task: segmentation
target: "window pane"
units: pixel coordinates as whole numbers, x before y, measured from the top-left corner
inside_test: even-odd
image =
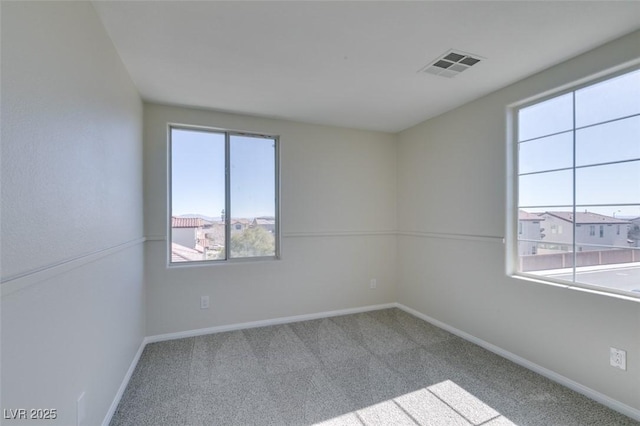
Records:
[[[572,94],[570,93],[521,109],[519,112],[518,134],[519,134],[518,140],[522,141],[573,129],[573,105]]]
[[[576,91],[576,126],[580,127],[622,117],[640,113],[640,70],[638,70]]]
[[[542,206],[573,205],[573,187],[572,183],[573,175],[571,169],[566,171],[548,172],[530,175],[520,176],[519,181],[519,206]]]
[[[577,204],[634,204],[640,203],[640,161],[582,168],[576,170],[576,200]]]
[[[576,131],[576,165],[579,166],[600,163],[633,159],[640,159],[640,116],[586,128]]]
[[[640,265],[640,249],[638,243],[640,239],[640,220],[637,219],[640,212],[640,205],[636,206],[613,206],[583,207],[576,214],[577,219],[576,230],[576,281],[593,285],[629,291],[640,289],[637,272]],[[567,278],[560,275],[553,275],[557,278]]]
[[[573,133],[570,132],[522,143],[519,144],[519,173],[525,173],[573,167]]]
[[[275,236],[276,232],[276,198],[275,189],[276,181],[275,140],[271,138],[232,135],[230,141],[230,184],[231,188],[230,203],[231,246],[230,257],[235,258],[270,256],[276,256]]]
[[[224,248],[225,234],[224,225],[221,220],[221,212],[225,204],[225,134],[171,128],[171,262],[200,261],[224,258]]]

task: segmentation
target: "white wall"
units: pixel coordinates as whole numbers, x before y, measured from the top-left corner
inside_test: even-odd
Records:
[[[506,212],[506,106],[604,70],[609,66],[640,58],[640,31],[630,35],[402,132],[399,137],[398,156],[398,301],[427,315],[613,398],[636,409],[640,407],[640,303],[622,300],[508,278],[505,272],[505,248],[500,241],[505,234]],[[609,367],[609,346],[627,349],[628,368],[626,372]],[[450,234],[437,236],[433,233]]]
[[[85,391],[86,425],[101,424],[144,336],[144,304],[142,170],[142,102],[89,2],[2,2],[2,76],[1,242],[2,288],[2,409],[50,408],[59,410],[57,421],[6,421],[2,424],[76,424],[76,398]]]
[[[145,104],[145,227],[148,238],[146,255],[147,293],[147,334],[152,335],[244,322],[392,302],[396,300],[395,290],[396,164],[395,135],[296,123],[273,119],[257,118],[192,109]],[[167,191],[167,122],[207,126],[280,135],[282,260],[168,269],[166,265]],[[211,309],[199,310],[200,295],[211,295]],[[372,291],[368,285],[371,278],[378,279],[378,288]]]

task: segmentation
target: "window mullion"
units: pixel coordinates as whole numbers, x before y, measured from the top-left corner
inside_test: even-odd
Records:
[[[231,172],[230,161],[230,133],[225,131],[225,260],[230,259],[231,226],[231,211],[230,207],[231,201],[231,187],[230,176]]]
[[[572,236],[573,263],[572,268],[572,282],[576,282],[577,253],[576,238],[576,230],[577,214],[576,207],[577,203],[576,194],[576,178],[577,174],[576,169],[576,92],[573,90],[572,95],[572,137],[573,150],[572,154],[573,168],[572,172],[573,176],[572,189],[573,192],[572,197],[573,202],[572,211],[573,222],[572,225],[573,229]]]

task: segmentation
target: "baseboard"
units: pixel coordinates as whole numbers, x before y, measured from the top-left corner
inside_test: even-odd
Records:
[[[126,388],[137,365],[147,342],[145,337],[141,343],[138,350],[135,355],[128,369],[109,409],[102,423],[102,426],[109,426],[113,416],[114,415],[122,397]]]
[[[322,312],[264,320],[211,327],[180,332],[156,335],[145,338],[145,343],[150,343],[204,335],[209,334],[261,327],[290,323],[331,317],[365,312],[396,307],[396,303],[388,303],[386,304],[372,305],[354,308]]]
[[[602,404],[635,420],[640,421],[640,410],[634,408],[625,404],[550,370],[492,344],[424,314],[418,311],[396,302],[394,306],[408,313],[475,344],[515,363],[592,399]]]

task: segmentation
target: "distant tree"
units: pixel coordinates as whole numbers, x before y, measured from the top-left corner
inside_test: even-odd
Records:
[[[216,250],[207,250],[206,255],[207,255],[206,260],[215,260],[224,259],[225,254],[224,253],[224,247],[220,248],[222,249]]]
[[[273,256],[275,253],[275,238],[273,234],[261,227],[256,226],[234,234],[231,237],[231,257],[246,257]]]

